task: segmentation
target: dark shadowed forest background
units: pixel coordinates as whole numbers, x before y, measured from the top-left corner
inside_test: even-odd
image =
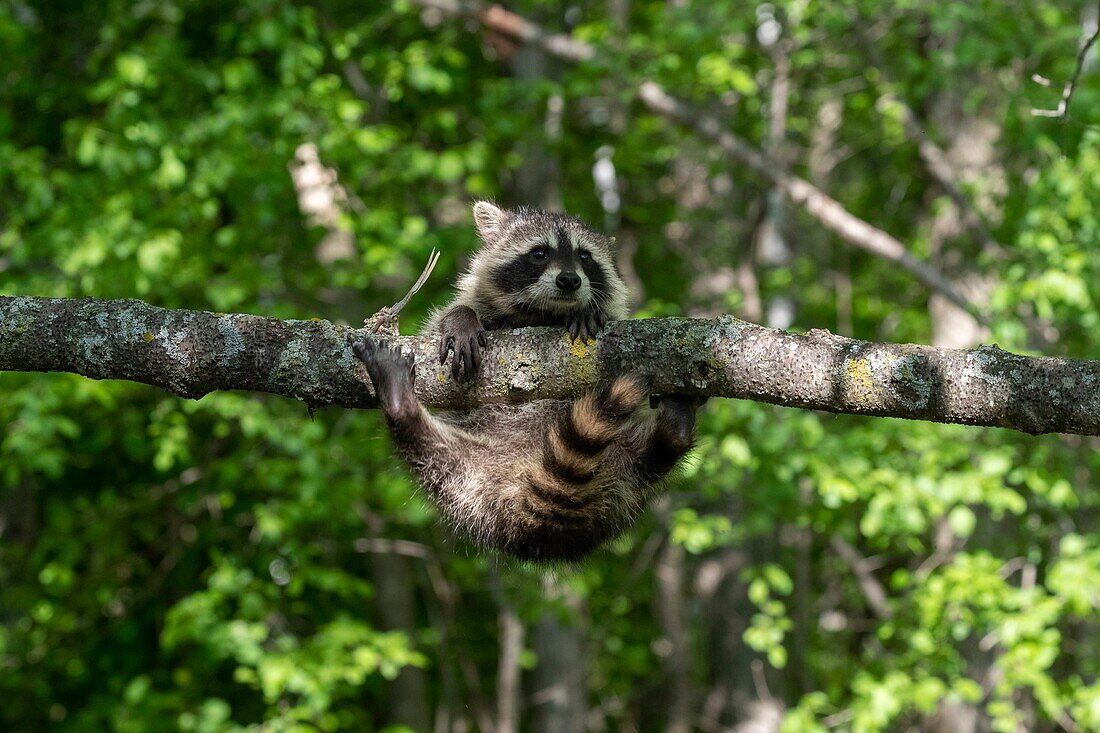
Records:
[[[566,210],[617,237],[638,316],[732,314],[774,327],[961,348],[985,342],[1022,352],[1100,359],[1100,80],[1097,47],[1077,58],[1098,26],[1096,0],[990,0],[964,3],[798,0],[736,4],[698,0],[514,1],[505,8],[561,37],[540,43],[507,12],[458,0],[286,3],[269,1],[28,2],[0,0],[0,294],[139,298],[160,306],[358,323],[401,296],[437,247],[443,259],[401,320],[407,334],[448,294],[476,241],[469,210],[476,198]],[[323,410],[269,395],[218,393],[190,402],[146,386],[65,375],[0,374],[0,729],[15,731],[410,731],[935,732],[1100,731],[1100,456],[1098,439],[824,414],[714,398],[704,407],[695,455],[635,529],[581,565],[540,570],[479,552],[441,527],[393,453],[378,411]],[[838,236],[776,182],[789,173],[807,180],[939,271],[987,317],[983,325],[905,269]],[[657,112],[638,93],[649,81],[765,155],[770,178],[730,157],[710,135]]]

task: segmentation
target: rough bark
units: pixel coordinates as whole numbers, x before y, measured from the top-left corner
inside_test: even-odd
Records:
[[[428,406],[466,409],[479,404],[577,396],[611,375],[631,371],[652,374],[655,393],[738,398],[823,411],[1002,427],[1035,434],[1054,432],[1100,435],[1100,362],[1016,355],[990,344],[968,351],[860,341],[814,329],[804,336],[773,330],[725,316],[715,319],[664,318],[610,323],[598,342],[574,343],[556,329],[519,329],[492,333],[483,361],[483,373],[474,386],[459,385],[439,363],[437,345],[432,338],[402,337],[394,340],[417,356],[417,395]],[[125,379],[158,386],[183,397],[198,398],[214,390],[254,390],[301,399],[311,406],[376,407],[376,403],[350,347],[369,333],[321,320],[287,321],[248,315],[162,309],[136,300],[61,299],[0,296],[0,371],[71,372],[98,379]]]

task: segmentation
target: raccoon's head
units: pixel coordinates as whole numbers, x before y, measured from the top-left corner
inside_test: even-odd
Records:
[[[526,208],[504,210],[488,202],[479,201],[473,207],[476,228],[485,246],[474,257],[468,283],[478,288],[479,293],[498,313],[518,316],[539,314],[552,319],[560,317],[564,323],[570,315],[596,307],[602,308],[610,320],[625,318],[627,314],[627,291],[615,266],[613,245],[614,240],[591,230],[575,217]]]

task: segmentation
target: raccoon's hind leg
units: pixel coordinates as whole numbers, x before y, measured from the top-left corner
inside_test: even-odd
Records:
[[[463,432],[446,424],[431,415],[421,405],[414,391],[415,363],[412,355],[404,355],[384,342],[375,342],[368,339],[353,346],[353,352],[362,362],[369,376],[379,401],[396,448],[421,480],[430,493],[438,497],[448,477],[462,473],[461,459],[465,454],[455,445],[464,439],[473,440]]]
[[[695,438],[695,412],[700,403],[699,399],[683,396],[670,395],[651,398],[651,405],[657,409],[619,441],[617,455],[622,470],[636,476],[644,493],[648,494],[651,487],[667,475],[681,458],[693,447]]]
[[[501,516],[495,505],[501,494],[501,487],[486,478],[493,472],[484,465],[485,441],[478,436],[429,413],[420,403],[414,391],[414,362],[411,356],[404,356],[386,344],[367,340],[353,347],[354,354],[362,361],[377,394],[395,447],[442,513],[460,533],[483,545],[501,547],[503,533],[500,528],[510,518]]]
[[[659,473],[658,478],[662,477],[670,471],[679,459],[692,449],[695,440],[696,410],[700,403],[699,399],[673,395],[652,398],[651,402],[657,409],[654,431],[643,459],[651,470]]]

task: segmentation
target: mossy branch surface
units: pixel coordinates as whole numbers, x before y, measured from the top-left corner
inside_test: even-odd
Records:
[[[418,395],[427,406],[466,409],[479,404],[577,396],[612,374],[635,371],[653,375],[655,393],[738,398],[815,410],[1002,427],[1035,434],[1053,432],[1100,435],[1100,362],[1016,355],[992,346],[961,350],[859,341],[816,330],[803,335],[768,329],[727,316],[716,319],[661,318],[610,323],[597,342],[573,343],[556,329],[518,329],[491,333],[480,376],[472,385],[459,384],[439,362],[435,339],[415,337],[391,339],[416,355]],[[154,385],[183,397],[198,398],[214,390],[246,390],[268,392],[301,400],[312,406],[375,407],[377,403],[350,347],[369,332],[320,320],[282,320],[251,315],[165,309],[135,300],[63,299],[0,296],[0,371],[70,372],[98,379],[123,379]]]

